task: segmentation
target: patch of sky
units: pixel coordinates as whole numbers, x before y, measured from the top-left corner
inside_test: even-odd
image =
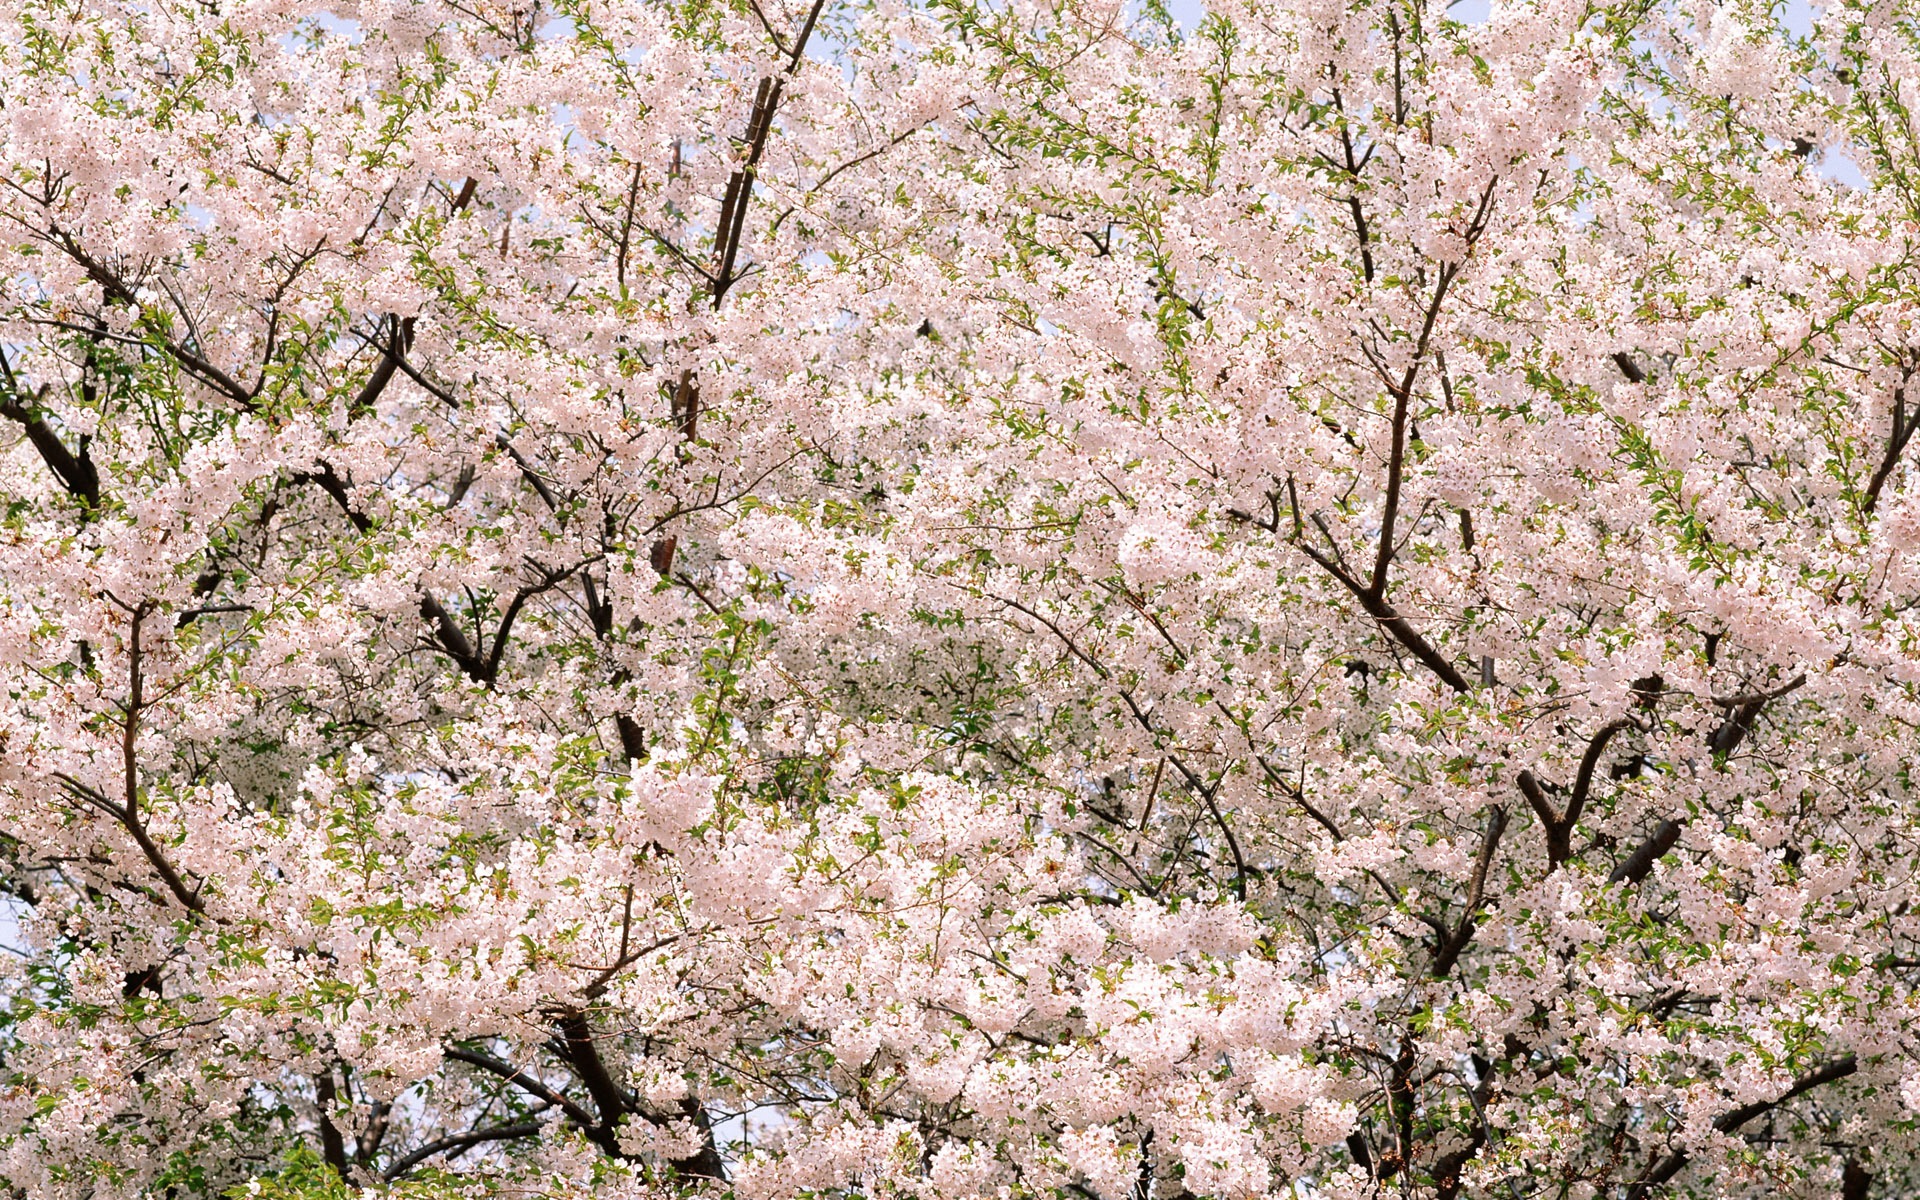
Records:
[[[1858,162],[1842,147],[1828,146],[1813,157],[1814,171],[1822,177],[1850,188],[1866,190],[1870,185]],[[1783,0],[1775,6],[1775,16],[1780,28],[1792,37],[1803,39],[1812,37],[1817,22],[1823,16],[1825,6],[1805,0]]]
[[[16,896],[10,895],[0,895],[0,951],[24,959],[31,957],[31,949],[26,943],[21,926],[21,918],[29,913],[31,906]]]
[[[1782,27],[1795,36],[1804,38],[1811,35],[1814,25],[1820,14],[1819,8],[1805,0],[1787,0],[1777,9],[1777,19]]]
[[[365,38],[364,29],[357,19],[342,17],[330,11],[323,11],[313,15],[310,19],[315,26],[325,32],[346,38],[352,44],[357,44]]]
[[[1870,185],[1858,164],[1844,151],[1838,148],[1828,148],[1818,158],[1815,169],[1820,176],[1854,189],[1867,190]]]
[[[815,28],[806,51],[808,59],[839,67],[850,85],[856,68],[845,41],[845,32],[828,19]],[[1847,187],[1864,190],[1870,185],[1858,163],[1843,149],[1830,146],[1815,156],[1814,168],[1819,175]],[[1781,29],[1797,38],[1810,37],[1824,7],[1807,0],[1781,0],[1774,9]],[[315,28],[356,44],[364,39],[364,29],[358,21],[323,10],[310,18]],[[1163,0],[1164,6],[1184,34],[1196,31],[1207,16],[1206,0]],[[1448,7],[1449,18],[1465,24],[1479,24],[1489,19],[1493,0],[1452,0]],[[535,36],[544,41],[573,37],[577,29],[571,17],[556,16],[540,26]],[[571,111],[562,105],[553,115],[565,144],[575,131]],[[628,47],[620,57],[634,63],[645,56],[645,46]]]
[[[1165,7],[1184,33],[1191,33],[1197,29],[1206,16],[1206,9],[1202,0],[1167,0]]]
[[[1164,0],[1164,6],[1184,33],[1193,33],[1205,18],[1207,10],[1204,0]],[[1453,0],[1448,9],[1448,16],[1453,20],[1468,24],[1484,23],[1490,14],[1492,0]],[[1805,0],[1792,0],[1801,7],[1806,7]]]

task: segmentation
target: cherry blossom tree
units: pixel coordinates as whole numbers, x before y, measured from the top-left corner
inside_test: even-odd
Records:
[[[1220,0],[1179,20],[1153,0],[19,0],[1,13],[0,600],[0,1180],[20,1198],[551,1196],[1051,1200],[1908,1195],[1920,1096],[1920,8],[1839,0],[1805,18],[1753,1],[1495,0],[1475,15],[1420,0]]]

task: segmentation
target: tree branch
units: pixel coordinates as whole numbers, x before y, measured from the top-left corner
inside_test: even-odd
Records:
[[[204,358],[171,339],[157,338],[162,348],[206,386],[250,410],[254,394]],[[147,312],[132,289],[115,274],[84,251],[70,235],[56,228],[51,237],[102,289],[108,298],[123,304],[142,314]]]
[[[389,1182],[399,1179],[419,1164],[436,1155],[448,1151],[459,1151],[488,1142],[518,1139],[537,1135],[543,1127],[539,1121],[526,1121],[448,1136],[422,1146],[398,1161],[381,1174]]]
[[[1468,680],[1430,644],[1392,604],[1339,568],[1338,564],[1302,541],[1296,540],[1301,550],[1346,587],[1367,613],[1375,619],[1384,630],[1438,676],[1442,682],[1457,693],[1466,694],[1472,690]]]
[[[330,1110],[336,1098],[336,1090],[331,1063],[315,1079],[319,1129],[324,1159],[342,1180],[349,1180],[350,1165],[347,1158],[343,1136],[333,1121]]]
[[[1466,908],[1451,935],[1437,945],[1429,974],[1435,980],[1444,979],[1450,974],[1460,955],[1471,941],[1477,928],[1477,916],[1484,899],[1485,884],[1500,839],[1507,825],[1508,815],[1504,805],[1493,805],[1490,811],[1487,826],[1471,877]]]
[[[81,438],[79,454],[73,453],[49,426],[35,408],[29,408],[4,352],[0,347],[0,370],[3,374],[10,396],[0,403],[0,415],[18,423],[45,463],[69,493],[83,500],[90,509],[100,503],[100,482],[97,469],[88,454],[87,439]]]
[[[1863,513],[1870,515],[1874,512],[1883,487],[1897,465],[1909,442],[1920,427],[1920,409],[1916,409],[1910,419],[1907,415],[1906,394],[1906,381],[1912,378],[1913,368],[1909,367],[1903,376],[1902,385],[1894,389],[1894,409],[1892,417],[1892,426],[1885,451],[1869,482],[1862,506]]]
[[[567,1117],[584,1130],[591,1131],[596,1125],[593,1115],[580,1105],[525,1071],[484,1053],[457,1046],[442,1047],[446,1057],[478,1068],[502,1079],[565,1113]]]
[[[374,344],[382,350],[381,359],[356,397],[349,407],[349,416],[368,414],[393,377],[398,361],[397,346],[382,346],[376,339]],[[396,342],[400,334],[400,322],[396,316],[389,314],[385,320],[392,325],[390,341]],[[414,318],[407,318],[407,326],[411,327]]]
[[[1856,1056],[1849,1054],[1830,1062],[1798,1080],[1784,1093],[1774,1100],[1751,1103],[1721,1115],[1712,1122],[1715,1131],[1729,1135],[1746,1123],[1770,1112],[1807,1091],[1852,1075],[1857,1069]],[[1684,1146],[1673,1150],[1651,1164],[1648,1170],[1628,1191],[1627,1200],[1642,1200],[1654,1188],[1669,1181],[1690,1162],[1690,1153]]]
[[[1723,760],[1733,752],[1744,739],[1768,703],[1797,691],[1808,682],[1808,676],[1803,672],[1778,687],[1759,692],[1714,699],[1712,703],[1731,710],[1709,739],[1709,746],[1716,759]],[[1664,821],[1609,874],[1609,881],[1639,883],[1650,872],[1654,863],[1672,849],[1677,842],[1686,821],[1669,819]]]
[[[1676,844],[1683,826],[1682,822],[1669,819],[1662,821],[1655,831],[1609,874],[1609,883],[1623,882],[1638,883],[1651,871],[1652,866]]]
[[[1463,695],[1472,689],[1465,677],[1436,651],[1386,599],[1389,569],[1396,553],[1395,533],[1404,474],[1411,400],[1449,288],[1462,269],[1463,261],[1441,264],[1432,299],[1427,304],[1409,361],[1397,382],[1385,373],[1385,364],[1375,360],[1393,401],[1390,449],[1378,544],[1370,576],[1364,584],[1332,559],[1316,551],[1297,535],[1296,544],[1347,588],[1384,629],[1425,664],[1450,688]],[[1483,191],[1464,236],[1467,252],[1472,250],[1490,217],[1497,176]],[[1295,527],[1301,527],[1295,498]]]
[[[719,308],[729,288],[740,279],[734,269],[744,234],[744,223],[758,169],[784,89],[785,80],[780,76],[765,76],[760,81],[746,132],[747,154],[743,164],[732,173],[722,203],[715,254],[715,266],[709,274],[713,287],[713,307]],[[784,75],[790,77],[797,73],[803,54],[826,0],[815,0],[789,53]]]
[[[142,637],[144,620],[152,611],[150,604],[144,602],[130,609],[131,626],[129,646],[129,695],[126,703],[122,740],[124,799],[119,808],[121,823],[175,898],[192,913],[203,916],[205,910],[197,888],[189,888],[183,878],[148,832],[139,812],[137,740],[139,735],[140,715],[144,708],[144,682]]]
[[[632,1110],[621,1090],[613,1080],[598,1049],[585,1011],[567,1008],[556,1011],[557,1028],[561,1037],[560,1048],[568,1062],[587,1089],[599,1112],[598,1128],[610,1142],[622,1117]]]
[[[1597,764],[1609,741],[1622,730],[1633,727],[1633,720],[1622,716],[1602,727],[1589,742],[1578,769],[1570,800],[1564,814],[1556,813],[1538,779],[1531,770],[1522,770],[1517,779],[1518,787],[1541,822],[1545,832],[1549,858],[1549,873],[1571,858],[1571,834],[1584,810]]]

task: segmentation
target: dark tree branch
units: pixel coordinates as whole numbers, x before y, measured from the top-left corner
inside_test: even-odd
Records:
[[[691,1157],[674,1161],[672,1165],[677,1173],[684,1178],[701,1178],[725,1182],[725,1170],[705,1107],[693,1096],[689,1095],[681,1099],[678,1115],[690,1121],[702,1135],[702,1148]]]
[[[430,590],[423,589],[419,609],[421,617],[433,625],[439,648],[456,662],[471,679],[484,683],[485,664],[464,631]],[[313,483],[333,498],[356,530],[363,534],[370,532],[374,524],[371,518],[354,507],[345,481],[337,475],[330,464],[320,463],[320,471],[296,474],[294,482]]]
[[[331,1118],[331,1108],[337,1096],[331,1064],[315,1077],[319,1129],[324,1159],[343,1180],[348,1180],[350,1169],[342,1134]]]
[[[129,609],[131,624],[129,644],[129,694],[125,705],[122,739],[122,755],[124,798],[118,813],[122,824],[168,889],[183,906],[196,915],[203,915],[205,910],[197,887],[190,888],[147,829],[139,807],[137,742],[141,715],[145,708],[142,634],[145,618],[152,613],[151,604],[144,602]]]
[[[1410,407],[1420,370],[1449,287],[1460,270],[1459,264],[1448,263],[1440,268],[1433,297],[1427,307],[1411,359],[1397,385],[1388,385],[1394,402],[1386,488],[1377,550],[1368,590],[1376,596],[1384,596],[1389,569],[1396,549],[1394,535],[1403,480]],[[1482,204],[1490,202],[1492,187],[1491,183]]]
[[[296,473],[292,477],[292,482],[299,484],[310,483],[321,488],[339,507],[357,532],[365,534],[373,528],[373,520],[353,506],[346,481],[340,478],[329,463],[319,462],[317,471]]]
[[[731,174],[722,203],[713,269],[708,274],[713,286],[713,305],[717,310],[729,289],[742,277],[734,269],[744,236],[744,224],[758,170],[784,90],[785,78],[796,74],[808,43],[826,0],[816,0],[790,50],[784,76],[766,76],[760,80],[746,133],[747,154],[743,163]]]
[[[1723,759],[1732,754],[1750,731],[1761,712],[1769,702],[1789,694],[1805,685],[1808,677],[1803,672],[1778,688],[1756,693],[1715,700],[1716,705],[1731,710],[1712,736],[1709,746],[1716,757]]]
[[[349,416],[369,414],[394,375],[398,360],[396,349],[392,346],[382,346],[381,359],[349,407]],[[390,341],[397,345],[400,335],[400,319],[390,314],[384,320],[391,325]],[[405,320],[409,331],[414,319],[410,317]]]
[[[632,178],[626,199],[624,219],[616,249],[616,283],[625,296],[627,269],[638,194],[642,177],[642,164],[636,161]]]
[[[1476,1157],[1487,1141],[1487,1126],[1482,1113],[1494,1077],[1491,1064],[1475,1055],[1474,1062],[1480,1078],[1468,1092],[1477,1116],[1482,1116],[1474,1124],[1466,1144],[1438,1157],[1432,1171],[1436,1189],[1436,1200],[1456,1200],[1463,1187],[1462,1171]]]
[[[1724,698],[1715,698],[1712,703],[1730,711],[1709,739],[1709,746],[1717,760],[1725,760],[1743,741],[1767,704],[1797,691],[1809,681],[1804,671],[1776,688]],[[1677,844],[1685,820],[1668,820],[1664,821],[1609,874],[1609,881],[1637,883],[1644,879],[1654,864]]]
[[[48,467],[69,493],[82,500],[91,508],[100,503],[100,483],[97,471],[84,446],[78,455],[73,454],[38,414],[13,400],[0,402],[0,415],[20,424],[25,434]]]
[[[521,471],[522,475],[551,511],[557,512],[561,505],[558,497],[554,494],[546,480],[540,475],[504,434],[498,434],[496,438],[496,445],[508,454]]]
[[[381,1174],[389,1182],[399,1179],[421,1163],[434,1156],[447,1151],[462,1151],[473,1146],[491,1142],[519,1139],[538,1135],[543,1127],[539,1121],[526,1121],[476,1130],[442,1138],[421,1147],[399,1160]]]
[[[1653,864],[1670,851],[1677,842],[1683,826],[1681,822],[1669,819],[1662,821],[1655,831],[1609,874],[1609,882],[1622,882],[1639,883],[1650,872]]]
[[[486,664],[461,627],[430,590],[423,590],[419,610],[422,617],[433,625],[438,647],[451,658],[475,682],[485,684],[490,682],[486,673]]]
[[[1869,482],[1861,510],[1869,515],[1874,512],[1882,490],[1916,431],[1920,429],[1920,407],[1909,418],[1907,411],[1905,382],[1912,378],[1913,368],[1909,367],[1903,377],[1902,385],[1894,389],[1894,410],[1892,416],[1892,425],[1885,451]]]
[[[1842,1181],[1841,1200],[1868,1200],[1874,1175],[1855,1160],[1849,1159],[1843,1168]]]
[[[1855,1055],[1848,1054],[1830,1062],[1798,1080],[1781,1096],[1773,1100],[1750,1103],[1723,1114],[1712,1122],[1714,1129],[1723,1134],[1730,1134],[1749,1122],[1772,1111],[1810,1090],[1852,1075],[1858,1069]],[[1652,1163],[1645,1174],[1628,1189],[1627,1200],[1643,1200],[1652,1189],[1669,1181],[1690,1163],[1690,1154],[1684,1146],[1672,1150]]]
[[[558,1108],[582,1130],[592,1130],[596,1124],[593,1115],[583,1107],[529,1073],[484,1053],[457,1046],[446,1046],[443,1051],[446,1057],[478,1068],[500,1078],[553,1107]]]
[[[245,388],[230,376],[178,342],[167,338],[157,338],[161,347],[200,382],[246,409],[251,409],[256,391]],[[101,287],[108,299],[123,304],[139,313],[145,313],[146,309],[130,286],[88,253],[67,233],[56,228],[52,233],[52,240]]]
[[[527,601],[556,587],[594,561],[590,558],[562,571],[550,571],[533,564],[541,579],[517,590],[510,599],[489,649],[479,648],[430,589],[422,589],[419,613],[434,629],[434,647],[447,655],[470,679],[485,686],[493,687],[513,626]],[[353,506],[346,481],[342,480],[329,464],[321,463],[319,471],[294,475],[295,482],[314,483],[334,499],[358,532],[367,533],[373,528],[373,521]],[[520,462],[523,474],[532,475],[525,463]]]
[[[459,408],[458,402],[452,394],[428,379],[401,354],[396,351],[390,351],[389,355],[395,367],[424,390],[450,407]]]
[[[1274,767],[1263,757],[1256,755],[1255,759],[1271,781],[1287,795],[1313,820],[1328,832],[1336,843],[1344,840],[1344,836],[1337,824],[1306,799],[1303,787],[1296,787],[1286,782]]]
[[[1564,833],[1568,835],[1581,817],[1590,794],[1593,776],[1607,745],[1615,735],[1635,726],[1631,718],[1618,718],[1604,726],[1590,740],[1578,769],[1567,809],[1562,819]]]
[[[1622,730],[1633,727],[1632,719],[1621,717],[1603,726],[1589,742],[1578,769],[1570,800],[1564,814],[1555,811],[1538,779],[1530,769],[1521,771],[1517,780],[1518,787],[1541,822],[1545,833],[1549,857],[1549,871],[1555,870],[1571,857],[1571,835],[1583,812],[1597,765],[1609,741]]]
[[[1385,363],[1369,352],[1393,403],[1386,485],[1374,563],[1368,579],[1362,582],[1337,559],[1315,550],[1298,534],[1302,524],[1295,497],[1295,543],[1353,594],[1367,612],[1389,633],[1454,691],[1465,694],[1472,686],[1387,600],[1388,576],[1398,548],[1394,537],[1401,501],[1412,400],[1449,289],[1464,265],[1464,260],[1441,264],[1431,300],[1427,303],[1408,364],[1397,379],[1387,373]],[[1485,187],[1463,236],[1468,254],[1484,232],[1492,210],[1497,178]]]
[[[672,417],[687,442],[697,441],[698,420],[700,413],[700,389],[692,369],[685,369],[682,373],[670,397],[670,409]]]
[[[598,1127],[610,1140],[623,1116],[632,1111],[623,1092],[614,1081],[600,1053],[585,1012],[579,1009],[561,1009],[556,1012],[556,1025],[561,1038],[559,1045],[567,1061],[587,1089],[599,1113]]]
[[[97,507],[100,501],[100,482],[98,472],[88,453],[87,439],[83,437],[78,442],[79,452],[74,454],[46,423],[35,405],[29,406],[2,348],[0,348],[0,373],[4,374],[8,397],[0,401],[0,416],[17,422],[44,462],[69,493],[84,501],[89,508]]]
[[[1429,973],[1432,978],[1438,980],[1448,976],[1476,932],[1478,914],[1484,899],[1485,885],[1499,841],[1507,825],[1508,815],[1504,805],[1493,805],[1490,811],[1486,829],[1470,881],[1466,907],[1452,933],[1437,945]]]
[[[1472,690],[1468,680],[1430,644],[1393,605],[1374,593],[1340,568],[1336,562],[1300,540],[1300,549],[1347,588],[1364,609],[1384,630],[1432,671],[1440,680],[1457,693],[1466,694]]]
[[[1366,221],[1358,194],[1346,197],[1355,230],[1362,261],[1363,277],[1369,284],[1374,280],[1375,267],[1371,251],[1369,228]]]
[[[555,1045],[589,1091],[600,1114],[600,1121],[587,1134],[615,1157],[628,1157],[618,1144],[618,1130],[621,1120],[630,1113],[657,1124],[665,1120],[634,1105],[614,1080],[600,1052],[585,1010],[570,1007],[551,1010],[560,1039]],[[691,1121],[703,1134],[703,1147],[687,1159],[674,1160],[673,1166],[680,1175],[723,1180],[724,1172],[705,1109],[693,1096],[684,1097],[676,1114]]]
[[[507,606],[484,662],[480,663],[481,676],[479,681],[491,686],[497,681],[499,666],[510,637],[513,626],[528,600],[552,590],[594,561],[590,559],[559,571],[550,571],[533,564],[541,577],[537,582],[518,589]]]

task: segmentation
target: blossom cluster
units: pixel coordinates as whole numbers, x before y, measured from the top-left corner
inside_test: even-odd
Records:
[[[1920,1095],[1920,7],[1839,0],[1791,22],[1758,1],[1491,0],[1218,0],[1182,22],[1153,0],[16,0],[0,30],[0,1184],[37,1200],[212,1196],[1010,1200],[1907,1195],[1919,1184]]]

